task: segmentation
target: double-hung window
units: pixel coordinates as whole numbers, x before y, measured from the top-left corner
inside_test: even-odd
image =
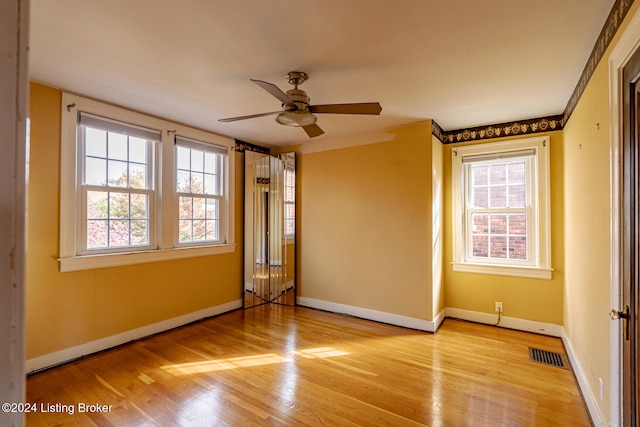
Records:
[[[124,265],[233,252],[235,248],[234,223],[234,140],[172,122],[74,95],[64,93],[62,98],[60,248],[60,271],[68,271]]]
[[[224,239],[220,229],[224,227],[224,217],[221,209],[224,203],[224,173],[226,169],[227,149],[223,147],[203,143],[181,137],[176,137],[176,187],[178,214],[178,236],[177,241],[179,245],[198,244],[204,242],[219,243]]]
[[[294,160],[288,158],[285,160],[284,177],[284,225],[285,237],[288,239],[293,239],[295,235],[295,168],[293,162]]]
[[[160,132],[128,124],[81,112],[79,116],[78,135],[80,162],[78,175],[80,192],[80,211],[78,253],[82,254],[115,252],[125,249],[132,250],[149,249],[155,247],[154,230],[155,172],[155,156],[156,146],[160,140]]]
[[[459,271],[542,278],[551,278],[549,237],[549,137],[537,137],[505,142],[459,147],[452,149],[452,165],[454,257],[453,269]]]

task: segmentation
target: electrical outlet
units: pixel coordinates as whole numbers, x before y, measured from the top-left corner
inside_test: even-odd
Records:
[[[501,313],[503,312],[503,309],[502,302],[495,302],[495,311]]]

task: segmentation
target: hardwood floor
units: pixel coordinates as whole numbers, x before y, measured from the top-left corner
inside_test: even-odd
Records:
[[[26,414],[28,426],[90,425],[105,426],[207,426],[211,425],[252,426],[276,425],[397,426],[589,426],[590,421],[571,371],[528,361],[528,346],[564,353],[561,341],[555,338],[447,319],[436,335],[299,307],[267,305],[245,311],[239,310],[158,335],[30,376],[27,381],[27,401],[36,405],[38,412]],[[107,412],[81,412],[82,405],[106,405]]]

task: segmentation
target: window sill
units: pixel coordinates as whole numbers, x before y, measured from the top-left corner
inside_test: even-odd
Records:
[[[485,274],[519,277],[539,279],[551,280],[553,269],[545,268],[522,266],[492,265],[463,262],[452,262],[453,270],[455,272],[461,272]]]
[[[67,272],[129,265],[180,259],[222,254],[235,252],[235,244],[226,244],[213,246],[163,249],[146,251],[111,254],[105,254],[87,255],[67,257],[57,259],[60,263],[60,272]]]

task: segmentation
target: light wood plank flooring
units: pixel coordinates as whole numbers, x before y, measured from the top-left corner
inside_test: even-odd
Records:
[[[589,426],[590,422],[572,371],[528,361],[528,346],[564,353],[560,339],[448,319],[436,335],[299,307],[266,305],[245,311],[239,310],[158,335],[30,376],[27,381],[27,401],[36,404],[39,410],[26,416],[28,426],[94,425],[101,426],[269,426],[274,425],[307,426]],[[108,412],[80,412],[81,403],[107,405]]]

